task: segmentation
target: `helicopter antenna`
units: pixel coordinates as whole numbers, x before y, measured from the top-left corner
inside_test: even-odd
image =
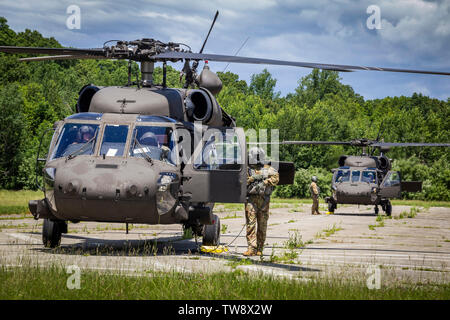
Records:
[[[195,78],[196,72],[199,62],[198,60],[195,60],[192,66],[192,68],[187,68],[191,70],[183,70],[186,75],[186,79],[185,83],[184,88],[188,88],[190,84],[194,82]],[[207,35],[205,39],[199,52],[201,55],[203,51],[210,34],[216,21],[219,14],[219,11],[217,10]],[[182,69],[187,69],[185,63],[185,67]]]
[[[212,23],[207,35],[199,52],[200,53],[202,53],[208,39],[214,25],[217,18],[219,14],[219,11],[217,10]]]
[[[244,46],[246,44],[250,37],[247,37],[247,38],[236,52],[234,56],[236,56],[239,52]],[[228,67],[230,63],[228,63],[225,68],[224,68],[222,72],[226,72],[225,71]]]

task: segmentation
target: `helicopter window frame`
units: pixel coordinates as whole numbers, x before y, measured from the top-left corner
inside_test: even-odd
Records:
[[[352,170],[351,173],[351,183],[359,182],[361,178],[361,171],[359,170]]]
[[[384,179],[382,183],[381,187],[396,187],[401,185],[401,176],[400,172],[396,171],[389,171],[387,175]],[[396,179],[392,179],[393,175],[394,176],[398,177]]]
[[[127,153],[126,150],[128,150],[129,146],[130,138],[130,134],[132,126],[129,122],[115,122],[107,121],[109,122],[104,122],[102,123],[100,139],[99,137],[97,144],[97,149],[95,153],[95,155],[102,157],[104,155],[101,152],[105,136],[105,133],[107,126],[126,126],[127,128],[127,134],[126,136],[122,154],[120,155],[109,155],[105,152],[105,157],[118,158],[123,158],[127,157]]]
[[[349,169],[338,169],[334,178],[334,183],[350,182],[351,170]],[[344,180],[338,181],[339,178],[341,178],[344,177],[348,179]],[[342,173],[340,176],[339,173]]]
[[[378,173],[374,170],[362,170],[361,179],[360,181],[363,182],[371,183],[376,184],[378,183],[377,174]],[[371,173],[373,174],[372,180],[371,181],[363,180],[365,179],[364,174],[368,174]],[[367,176],[366,178],[368,178]]]
[[[232,144],[238,146],[237,158],[231,163],[226,162],[218,165],[217,167],[211,167],[211,164],[205,164],[204,153],[208,147],[210,147],[214,142],[210,140],[216,135],[212,134],[208,137],[206,142],[203,140],[201,151],[197,152],[197,148],[200,148],[200,145],[196,146],[195,151],[192,155],[192,157],[196,157],[193,163],[192,162],[192,167],[197,171],[212,172],[241,172],[246,162],[245,155],[243,155],[243,149],[242,145],[240,141],[238,132],[232,127],[211,127],[210,129],[218,130],[214,133],[221,132],[222,136],[223,137],[229,134],[230,131],[233,131],[233,140],[235,140]],[[223,139],[216,143],[224,145],[229,141],[228,139]],[[202,160],[202,164],[198,163],[200,156]],[[222,166],[230,166],[225,168]]]
[[[68,155],[61,155],[56,158],[56,153],[62,138],[65,132],[64,131],[66,126],[71,124],[74,125],[79,125],[81,126],[86,125],[93,126],[97,126],[94,135],[96,135],[94,140],[94,144],[92,148],[92,152],[88,154],[81,154],[78,156],[95,156],[97,153],[98,142],[102,136],[101,134],[103,125],[101,121],[83,120],[74,119],[70,119],[70,121],[62,121],[61,125],[56,129],[54,135],[56,135],[56,141],[50,145],[48,156],[48,161],[52,161],[60,159],[65,157]]]
[[[164,122],[140,121],[136,121],[131,128],[130,132],[130,136],[128,139],[128,143],[126,155],[127,158],[139,159],[141,157],[138,157],[131,155],[131,149],[134,143],[135,133],[138,127],[154,127],[170,129],[171,131],[170,138],[168,135],[167,139],[169,146],[171,141],[173,141],[173,144],[172,148],[168,147],[172,153],[174,149],[175,151],[173,154],[175,162],[170,161],[161,161],[163,162],[173,166],[178,166],[180,163],[179,155],[178,152],[179,152],[177,144],[173,139],[173,134],[176,129],[174,122]],[[160,161],[162,160],[152,158],[152,160]]]

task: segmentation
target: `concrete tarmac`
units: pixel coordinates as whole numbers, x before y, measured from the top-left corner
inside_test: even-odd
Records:
[[[319,277],[329,277],[365,281],[377,272],[382,284],[420,284],[449,283],[450,261],[450,208],[434,207],[427,208],[403,206],[393,206],[392,218],[377,219],[372,206],[340,206],[333,215],[326,215],[325,205],[321,205],[321,215],[310,215],[310,205],[289,203],[271,204],[266,243],[263,257],[246,258],[241,255],[247,248],[243,206],[216,205],[215,212],[221,219],[221,244],[227,247],[229,251],[218,254],[200,252],[201,239],[184,239],[182,225],[130,225],[130,232],[125,234],[125,224],[97,223],[93,222],[69,223],[69,233],[63,235],[60,248],[52,249],[44,248],[41,235],[42,221],[15,215],[1,216],[0,227],[0,265],[14,267],[37,264],[43,266],[55,264],[63,266],[76,265],[80,268],[133,275],[147,275],[154,271],[173,271],[191,273],[241,270],[257,275],[263,274],[307,281]],[[406,217],[414,213],[418,209],[414,217]]]

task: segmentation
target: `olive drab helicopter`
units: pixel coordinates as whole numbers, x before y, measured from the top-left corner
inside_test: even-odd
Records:
[[[67,233],[67,222],[87,221],[156,224],[181,224],[203,238],[203,244],[215,245],[220,243],[220,220],[213,212],[214,202],[227,202],[244,203],[246,198],[247,148],[243,128],[236,127],[235,119],[221,108],[215,97],[222,87],[219,77],[211,70],[206,62],[202,71],[197,73],[200,61],[282,65],[348,72],[363,70],[450,75],[446,72],[297,62],[202,53],[218,15],[217,11],[200,51],[196,53],[183,43],[165,42],[149,38],[130,41],[109,40],[101,48],[85,49],[0,46],[0,52],[19,54],[44,54],[48,56],[24,57],[19,61],[37,61],[75,59],[125,59],[129,61],[128,83],[121,86],[102,87],[90,84],[81,88],[76,106],[76,113],[56,123],[46,158],[36,159],[44,163],[42,170],[44,199],[29,201],[29,208],[35,219],[43,219],[43,241],[45,246],[54,247],[60,245],[61,233]],[[183,88],[168,88],[166,82],[166,67],[168,62],[185,62],[182,70],[185,80]],[[293,183],[294,164],[279,162],[280,184]],[[153,82],[154,65],[158,62],[162,63],[163,78],[161,85]],[[131,82],[131,61],[140,63],[141,80]],[[215,128],[215,135],[195,141],[195,136],[204,134],[211,128]],[[220,155],[219,148],[232,150],[231,155]],[[211,155],[215,155],[214,162],[210,161]]]
[[[374,205],[375,214],[379,215],[379,210],[378,206],[380,206],[387,216],[391,216],[392,210],[392,205],[389,199],[401,197],[401,192],[420,192],[422,189],[422,181],[402,181],[400,172],[396,171],[391,171],[392,160],[385,155],[390,148],[395,147],[450,147],[450,143],[394,143],[379,141],[379,135],[376,140],[362,139],[357,139],[350,141],[283,141],[282,144],[311,145],[348,145],[362,148],[362,155],[341,155],[338,161],[339,168],[332,169],[333,175],[331,183],[332,195],[324,198],[328,205],[328,211],[332,213],[337,209],[337,204],[349,204]],[[374,151],[379,150],[379,155],[374,155]]]

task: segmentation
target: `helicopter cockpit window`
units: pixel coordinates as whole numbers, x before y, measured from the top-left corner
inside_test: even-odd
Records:
[[[95,124],[66,123],[63,127],[59,135],[58,140],[50,159],[54,159],[71,155],[92,155],[94,152],[94,146],[98,135],[99,125]]]
[[[223,132],[212,135],[204,145],[201,155],[196,160],[194,164],[194,168],[204,170],[240,170],[242,165],[241,149],[236,132],[228,133],[224,131]]]
[[[356,171],[352,171],[351,181],[354,182],[359,182],[361,172],[358,170],[354,170]]]
[[[103,139],[100,151],[100,155],[110,156],[114,156],[118,157],[123,156],[128,133],[128,125],[106,125],[104,130]]]
[[[374,171],[363,171],[361,181],[363,182],[372,183],[376,183],[376,172]]]
[[[348,170],[338,170],[337,174],[336,175],[335,182],[339,183],[342,182],[348,182],[350,178],[350,171]]]
[[[394,171],[395,172],[389,172],[387,177],[385,179],[383,185],[383,187],[396,186],[400,184],[400,177],[399,173]]]
[[[154,160],[159,160],[174,165],[176,164],[176,154],[172,137],[172,128],[168,127],[148,126],[136,126],[133,133],[129,151],[129,155],[133,157],[143,157],[141,158],[149,157]]]

